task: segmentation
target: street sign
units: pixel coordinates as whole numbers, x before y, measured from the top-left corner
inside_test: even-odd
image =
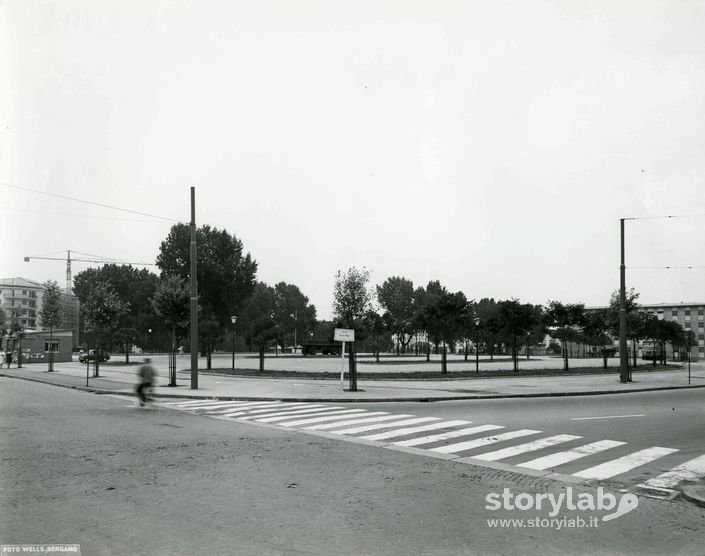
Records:
[[[354,329],[344,329],[336,328],[334,331],[334,340],[342,342],[354,342]]]

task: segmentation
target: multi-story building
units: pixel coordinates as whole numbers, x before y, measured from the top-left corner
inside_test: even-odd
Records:
[[[686,331],[692,331],[695,337],[695,344],[691,350],[691,357],[705,358],[705,302],[697,303],[670,303],[647,305],[641,305],[639,309],[655,315],[661,319],[674,321],[681,325]]]
[[[7,322],[10,318],[15,311],[20,325],[25,331],[36,331],[43,330],[40,313],[43,305],[44,285],[38,282],[19,277],[0,279],[0,307],[5,313]],[[73,334],[73,346],[77,346],[79,322],[79,306],[78,299],[74,296],[64,292],[61,297],[62,311],[61,323],[58,328],[71,330]]]
[[[14,311],[16,312],[19,323],[24,329],[31,330],[37,330],[41,327],[40,322],[39,313],[42,307],[44,290],[44,286],[40,283],[22,278],[8,278],[4,279],[0,279],[0,306],[4,311],[8,321]]]

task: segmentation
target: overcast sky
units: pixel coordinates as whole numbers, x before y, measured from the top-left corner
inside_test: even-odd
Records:
[[[153,262],[172,223],[47,196],[26,189],[43,191],[185,221],[190,220],[190,186],[196,186],[196,224],[209,224],[236,234],[259,264],[258,279],[271,284],[282,281],[298,285],[324,318],[329,318],[336,270],[367,266],[376,285],[393,275],[408,277],[417,287],[435,279],[471,298],[491,297],[543,304],[550,299],[601,306],[619,285],[619,218],[632,216],[689,215],[678,219],[627,221],[627,266],[701,266],[694,270],[628,269],[627,283],[641,293],[642,303],[705,301],[705,2],[672,0],[542,1],[231,1],[5,0],[0,5],[0,276],[65,282],[65,265],[58,261],[23,261],[23,257],[71,250],[123,260]],[[74,263],[75,274],[89,265]]]

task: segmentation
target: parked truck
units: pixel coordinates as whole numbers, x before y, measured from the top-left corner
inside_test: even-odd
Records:
[[[325,355],[340,355],[341,353],[342,343],[329,340],[307,340],[302,342],[301,349],[302,356],[315,355],[319,353]]]

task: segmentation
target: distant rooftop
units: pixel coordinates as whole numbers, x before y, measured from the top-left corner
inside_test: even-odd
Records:
[[[31,288],[37,288],[44,289],[44,284],[37,282],[24,278],[18,277],[13,278],[0,278],[0,286],[22,287]]]

